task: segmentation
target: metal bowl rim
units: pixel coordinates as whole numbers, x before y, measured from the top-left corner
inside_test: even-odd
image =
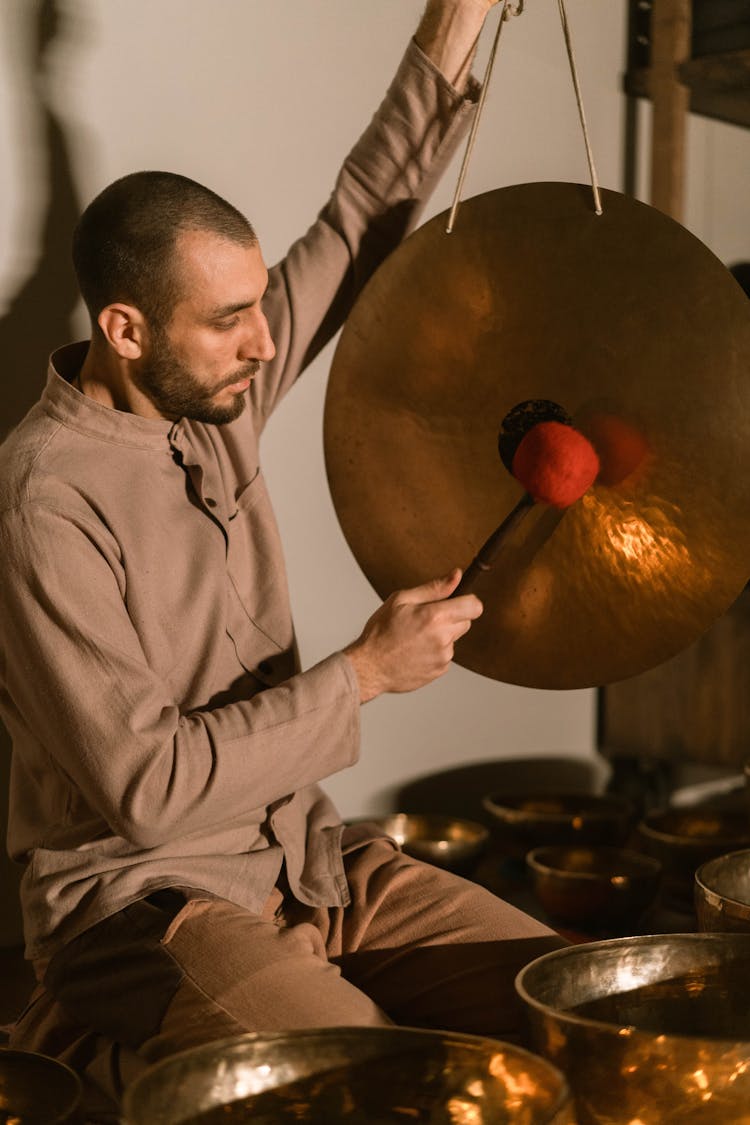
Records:
[[[403,818],[406,824],[410,821],[421,821],[438,825],[458,825],[469,829],[473,834],[472,843],[482,843],[488,841],[490,829],[479,821],[449,814],[395,812],[384,814],[372,814],[361,817],[347,819],[346,824],[350,825],[371,823],[385,831],[382,826],[387,822]]]
[[[39,1060],[44,1064],[51,1064],[50,1069],[51,1073],[63,1074],[72,1082],[72,1101],[66,1106],[61,1107],[57,1119],[63,1121],[80,1106],[83,1093],[83,1084],[78,1074],[67,1064],[58,1059],[40,1052],[10,1047],[0,1046],[0,1059],[4,1058],[13,1057],[29,1060]],[[49,1125],[55,1125],[53,1120]]]
[[[576,791],[553,793],[545,793],[533,791],[525,791],[517,794],[486,794],[482,799],[482,804],[486,811],[497,817],[499,810],[518,817],[532,816],[541,821],[556,821],[565,820],[571,816],[580,815],[591,820],[609,819],[612,815],[628,817],[634,813],[634,807],[628,799],[615,794],[599,794]],[[525,810],[495,799],[500,796],[510,801],[556,799],[580,799],[594,802],[593,807],[587,808],[576,814],[571,811],[546,812],[542,810],[536,811]]]
[[[544,954],[525,965],[515,977],[515,989],[521,1000],[536,1011],[555,1020],[562,1019],[578,1027],[593,1029],[611,1035],[620,1035],[622,1028],[628,1028],[630,1036],[653,1040],[655,1034],[641,1029],[631,1024],[617,1024],[578,1015],[568,1010],[553,1007],[536,999],[526,990],[523,978],[541,963],[575,957],[582,953],[595,953],[600,949],[644,947],[671,939],[687,939],[692,944],[731,944],[740,947],[747,944],[748,935],[740,933],[703,933],[688,932],[612,938],[578,945],[567,946]],[[697,1037],[670,1033],[664,1037],[677,1042],[695,1043]],[[750,1040],[712,1038],[710,1042],[718,1044],[750,1043]]]
[[[658,859],[633,850],[606,845],[586,848],[582,845],[541,845],[526,853],[526,863],[535,874],[558,876],[562,878],[569,877],[586,881],[599,882],[603,879],[609,879],[613,877],[590,871],[571,871],[545,864],[539,857],[539,853],[554,851],[585,850],[607,853],[609,855],[617,855],[629,862],[633,861],[640,870],[631,873],[622,872],[623,877],[634,878],[643,875],[652,875],[657,877],[663,873],[663,864]]]
[[[358,1025],[269,1032],[249,1032],[184,1049],[153,1064],[129,1084],[123,1093],[122,1110],[123,1125],[129,1125],[134,1103],[140,1088],[162,1074],[205,1052],[207,1048],[227,1053],[246,1044],[288,1039],[291,1035],[295,1040],[331,1039],[349,1034],[369,1036],[374,1039],[387,1035],[399,1037],[402,1033],[428,1040],[437,1039],[456,1041],[469,1047],[478,1047],[493,1044],[539,1070],[548,1071],[559,1085],[557,1100],[549,1107],[553,1116],[572,1104],[572,1092],[566,1075],[551,1061],[525,1048],[493,1037],[399,1025],[391,1027]]]
[[[728,845],[728,850],[735,850],[730,846],[741,842],[742,846],[739,850],[745,850],[746,845],[750,845],[750,824],[746,836],[698,835],[692,836],[676,834],[656,827],[650,822],[650,818],[673,812],[676,816],[689,814],[691,809],[658,809],[647,812],[637,825],[637,831],[647,838],[669,845],[689,847],[716,846]],[[736,818],[738,823],[742,821],[743,817],[739,813]],[[717,814],[718,818],[722,819],[721,814]]]
[[[736,899],[719,891],[706,882],[706,875],[709,869],[732,857],[746,856],[750,861],[750,848],[743,848],[720,855],[704,862],[696,870],[694,876],[696,886],[705,892],[731,905],[746,909],[750,908],[750,897],[746,900]]]

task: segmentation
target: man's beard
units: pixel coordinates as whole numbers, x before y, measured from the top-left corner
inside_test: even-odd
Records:
[[[177,358],[165,333],[157,330],[152,337],[152,347],[148,360],[140,367],[135,378],[138,388],[145,394],[164,417],[177,419],[182,417],[209,424],[224,424],[235,420],[244,410],[246,403],[245,393],[237,393],[226,405],[219,405],[214,400],[216,393],[223,388],[256,374],[260,364],[256,359],[245,364],[215,387],[208,388],[199,381],[190,369]]]

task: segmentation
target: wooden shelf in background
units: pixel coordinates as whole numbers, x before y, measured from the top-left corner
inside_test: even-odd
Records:
[[[679,70],[680,76],[690,91],[690,112],[743,127],[750,127],[750,47],[718,54],[695,57],[682,64]],[[632,96],[650,98],[649,84],[650,70],[643,68],[626,72],[623,83],[625,92]]]
[[[629,0],[629,43],[622,89],[632,98],[647,98],[653,105],[651,124],[651,204],[682,222],[685,169],[685,121],[687,112],[750,129],[750,22],[733,0]],[[684,762],[740,770],[750,757],[750,586],[721,619],[689,649],[656,668],[634,678],[600,688],[598,746],[604,756],[654,760],[668,766]],[[626,140],[626,189],[634,194],[637,181],[637,116],[632,102],[628,104]],[[721,46],[715,36],[721,31]]]
[[[750,692],[748,686],[750,671],[750,591],[749,587],[721,619],[691,647],[658,667],[631,679],[609,685],[601,692],[598,746],[605,755],[623,753],[634,756],[735,767],[739,772],[750,757]]]

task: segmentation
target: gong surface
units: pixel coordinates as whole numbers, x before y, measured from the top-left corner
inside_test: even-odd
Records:
[[[559,404],[596,446],[606,470],[582,499],[564,512],[536,504],[505,544],[497,563],[473,585],[485,612],[456,647],[456,662],[492,678],[531,687],[570,688],[600,685],[640,673],[687,647],[736,600],[750,573],[750,302],[722,263],[682,226],[645,204],[614,192],[602,192],[603,215],[595,215],[588,186],[540,182],[503,188],[463,202],[453,234],[446,235],[444,214],[420,227],[386,260],[363,291],[344,328],[334,358],[325,409],[325,455],[331,494],[344,535],[367,578],[382,597],[467,564],[524,493],[498,456],[498,437],[504,417],[521,402],[543,398]]]

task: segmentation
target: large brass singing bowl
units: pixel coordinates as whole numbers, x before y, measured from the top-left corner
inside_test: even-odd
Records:
[[[525,686],[566,689],[602,684],[634,675],[669,658],[696,640],[738,597],[750,573],[750,302],[723,264],[683,227],[651,207],[612,191],[603,191],[603,215],[593,213],[590,188],[564,182],[503,187],[463,202],[453,234],[445,235],[445,215],[432,219],[407,239],[370,279],[348,319],[334,357],[325,410],[325,455],[332,498],[345,537],[366,576],[381,596],[467,565],[524,492],[498,457],[498,435],[506,414],[528,399],[556,402],[597,447],[604,471],[588,492],[564,513],[538,504],[508,538],[494,566],[474,586],[485,612],[456,647],[456,662],[490,677]]]
[[[579,1125],[747,1125],[750,1118],[750,938],[736,934],[677,934],[608,940],[559,950],[533,961],[517,977],[516,988],[528,1011],[537,1048],[566,1074],[574,1094]]]
[[[360,1027],[245,1035],[185,1051],[149,1069],[125,1091],[123,1125],[282,1125],[293,1122],[309,1125],[512,1125],[574,1125],[569,1091],[563,1076],[544,1059],[503,1042],[449,1033],[401,1028],[364,1028]]]

